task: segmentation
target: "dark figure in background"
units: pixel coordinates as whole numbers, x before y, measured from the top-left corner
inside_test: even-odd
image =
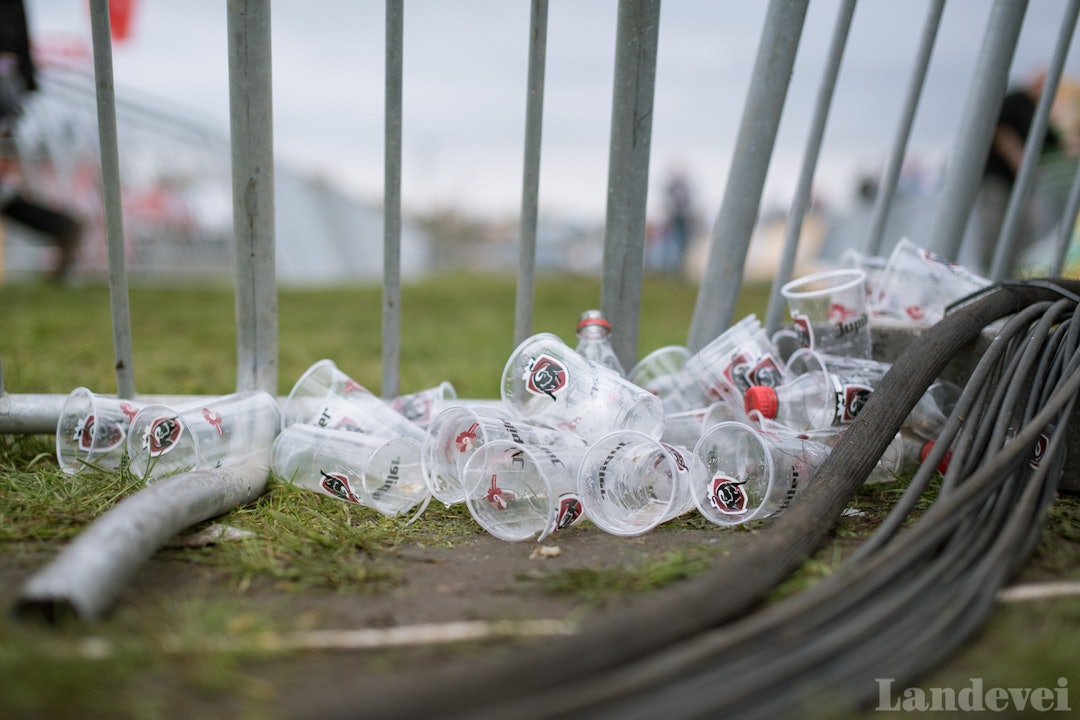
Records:
[[[683,174],[674,174],[666,186],[666,199],[667,219],[663,241],[663,271],[675,274],[683,273],[686,252],[694,230],[693,204],[689,185]]]
[[[1044,85],[1045,75],[1040,73],[1024,85],[1007,93],[1002,104],[985,168],[977,205],[979,228],[978,271],[988,275],[991,269],[1000,233],[1011,194],[1021,162],[1037,105]],[[1024,249],[1034,240],[1033,222],[1030,217],[1030,209],[1025,207],[1018,231],[1017,249]],[[1043,154],[1058,152],[1061,148],[1061,141],[1053,127],[1048,125],[1042,149]]]
[[[69,276],[74,261],[82,231],[82,224],[70,214],[37,202],[24,191],[15,136],[16,127],[23,110],[23,101],[26,95],[38,89],[34,65],[30,52],[29,33],[23,0],[0,0],[0,214],[45,235],[60,249],[59,262],[50,275],[53,279],[64,280]]]

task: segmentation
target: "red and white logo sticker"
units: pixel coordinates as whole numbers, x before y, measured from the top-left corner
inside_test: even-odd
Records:
[[[143,446],[149,450],[150,457],[157,457],[165,454],[174,448],[183,434],[183,426],[177,416],[157,417],[147,430]]]
[[[352,489],[349,479],[346,475],[339,473],[330,473],[320,470],[320,487],[328,494],[345,501],[357,504],[361,504],[359,499]]]
[[[530,360],[528,367],[524,376],[527,390],[532,394],[550,397],[552,400],[556,400],[556,394],[567,386],[568,374],[564,366],[556,359],[544,354]]]
[[[575,524],[584,517],[584,513],[582,504],[578,495],[571,492],[560,497],[558,510],[553,531],[556,531],[567,528]]]
[[[119,422],[113,422],[104,427],[100,427],[95,416],[91,414],[85,417],[78,425],[74,436],[80,449],[86,451],[96,450],[102,452],[111,450],[122,444],[126,435],[125,431]],[[98,441],[95,447],[95,440]]]
[[[745,512],[748,502],[745,487],[747,480],[740,481],[721,475],[717,475],[712,479],[709,497],[710,505],[725,514],[740,514]]]

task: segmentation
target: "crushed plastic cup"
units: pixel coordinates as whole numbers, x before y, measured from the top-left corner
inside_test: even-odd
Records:
[[[687,347],[675,345],[655,349],[639,360],[627,376],[631,382],[647,390],[660,398],[666,413],[674,413],[691,410],[706,406],[709,402],[693,378],[683,371],[691,353]]]
[[[587,451],[582,461],[578,476],[578,492],[593,524],[611,534],[622,536],[640,535],[671,519],[693,510],[694,504],[690,494],[690,484],[703,482],[705,470],[699,459],[684,447],[670,445],[635,431],[618,431],[597,440]]]
[[[866,274],[863,270],[850,268],[825,271],[794,279],[781,287],[781,292],[787,303],[792,322],[802,337],[802,345],[824,353],[870,359],[872,352],[866,292]]]
[[[460,471],[474,452],[488,442],[495,440],[509,440],[528,444],[552,446],[561,445],[585,446],[585,440],[575,434],[532,424],[494,407],[479,407],[451,406],[437,415],[430,425],[421,449],[421,463],[425,480],[434,498],[448,505],[463,502],[465,498]]]
[[[608,368],[588,360],[550,333],[541,333],[528,338],[517,346],[505,365],[500,384],[501,399],[514,413],[535,423],[575,433],[589,442],[617,429],[635,429],[659,439],[663,431],[664,409],[659,398]]]
[[[368,434],[322,428],[313,425],[293,424],[281,431],[271,449],[271,471],[289,483],[345,501],[369,507],[388,517],[398,516],[425,502],[431,496],[423,478],[420,463],[420,443],[413,439],[404,437],[384,438]]]
[[[145,403],[95,393],[84,387],[78,387],[71,391],[61,408],[56,431],[56,449],[58,464],[65,474],[74,475],[88,468],[115,470],[121,468],[127,452],[127,440],[131,422]]]
[[[867,255],[854,249],[850,248],[842,253],[839,260],[839,267],[863,270],[866,276],[865,289],[869,310],[872,316],[874,312],[873,303],[879,292],[881,277],[888,261],[887,257]]]
[[[551,534],[573,526],[585,517],[585,511],[577,490],[577,475],[587,447],[552,447],[520,443],[504,440],[494,440],[477,449],[463,467],[462,478],[467,508],[476,522],[490,534],[503,540],[514,542],[536,538],[539,543]]]
[[[281,417],[282,429],[293,424],[310,424],[325,428],[365,433],[386,437],[405,436],[422,442],[425,434],[424,429],[404,417],[383,400],[338,368],[332,360],[324,359],[312,365],[295,383],[283,406]]]
[[[814,472],[828,456],[830,447],[792,432],[765,431],[740,422],[725,422],[716,425],[705,432],[692,451],[707,469],[704,480],[691,484],[691,495],[700,513],[714,524],[729,526],[769,517],[787,508],[795,498],[799,487],[810,480]]]
[[[945,309],[954,302],[991,285],[989,280],[931,251],[921,247],[903,237],[894,248],[882,273],[876,295],[870,305],[877,315],[908,324],[933,325],[944,317]]]
[[[755,314],[751,313],[729,328],[687,360],[684,372],[694,380],[707,398],[707,404],[720,400],[726,401],[736,407],[743,406],[743,395],[750,386],[776,386],[782,384],[786,378],[786,371],[778,356],[776,347],[772,343]]]
[[[437,414],[457,400],[456,388],[448,381],[443,381],[438,385],[394,398],[388,403],[393,410],[424,430]]]
[[[158,404],[147,405],[132,419],[127,444],[131,472],[149,483],[182,472],[210,469],[244,462],[264,454],[268,467],[270,449],[280,429],[280,413],[276,399],[267,392],[259,390],[234,393],[229,395],[186,403],[174,407]]]

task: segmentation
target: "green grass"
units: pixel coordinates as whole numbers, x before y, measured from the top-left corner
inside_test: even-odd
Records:
[[[193,598],[132,602],[88,628],[68,624],[49,630],[0,618],[0,678],[5,678],[0,714],[37,717],[168,717],[187,692],[215,699],[224,714],[273,716],[275,689],[264,676],[247,670],[244,663],[274,658],[257,650],[260,634],[304,629],[310,617],[283,615],[275,597],[308,593],[356,599],[397,590],[409,545],[448,548],[481,531],[462,507],[432,508],[411,525],[273,480],[261,498],[214,521],[249,533],[240,540],[205,547],[160,549],[154,560],[211,585]],[[498,381],[513,344],[514,281],[503,277],[455,274],[406,285],[402,294],[401,393],[449,380],[465,398],[498,398]],[[116,392],[108,291],[98,286],[70,288],[22,284],[0,286],[0,355],[7,392],[65,394],[78,385],[100,392]],[[144,394],[225,394],[235,390],[236,348],[234,297],[230,288],[136,288],[130,291],[136,387]],[[89,472],[71,479],[57,468],[53,437],[0,435],[0,545],[9,567],[38,567],[99,516],[141,485],[126,473]],[[278,393],[285,394],[305,369],[321,358],[332,358],[343,370],[378,393],[381,385],[381,287],[361,286],[302,290],[280,289]],[[944,671],[1006,677],[1021,662],[1033,687],[1057,679],[1075,643],[1076,601],[1051,601],[1034,617],[1021,605],[996,613],[984,641],[986,654],[973,650]],[[668,586],[707,568],[719,550],[704,543],[621,566],[537,573],[537,587],[596,608],[611,599]],[[874,529],[903,488],[901,482],[864,488],[852,503],[866,514],[840,521],[833,541],[773,593],[773,601],[795,593],[837,569],[848,551]],[[639,356],[664,345],[686,343],[697,286],[665,278],[648,278],[642,295]],[[592,277],[544,278],[537,281],[534,332],[554,332],[571,343],[578,314],[599,304],[600,282]],[[1029,571],[1034,578],[1079,578],[1080,501],[1066,496],[1053,506],[1047,532]],[[764,312],[768,287],[747,287],[735,316]],[[198,650],[224,638],[249,649],[228,654]],[[716,533],[705,521],[688,515],[670,525]],[[956,674],[935,681],[963,686]],[[86,659],[105,651],[109,662]]]

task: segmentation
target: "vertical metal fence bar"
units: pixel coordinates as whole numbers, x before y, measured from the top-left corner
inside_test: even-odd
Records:
[[[228,0],[227,12],[234,240],[235,244],[236,306],[238,355],[237,390],[261,389],[277,395],[278,340],[275,247],[275,212],[272,116],[271,17],[269,0]]]
[[[601,296],[600,308],[615,329],[612,339],[616,354],[625,368],[631,367],[636,361],[639,317],[644,266],[645,224],[660,11],[660,0],[620,0],[617,19],[616,46]]]
[[[827,59],[812,118],[800,175],[787,222],[780,262],[772,284],[764,322],[765,329],[771,334],[779,326],[784,305],[780,288],[792,275],[796,254],[805,216],[810,204],[813,180],[835,87],[855,8],[855,0],[845,0],[838,11]]]
[[[532,333],[534,303],[537,226],[538,222],[539,188],[546,51],[548,0],[532,0],[531,7],[527,84],[524,160],[520,231],[520,241],[516,288],[514,344],[518,345]]]
[[[735,146],[735,150],[720,210],[711,236],[709,257],[696,300],[687,344],[692,351],[704,347],[730,325],[740,290],[745,262],[757,217],[766,174],[773,149],[807,10],[809,0],[772,0],[769,6]]]
[[[1066,258],[1076,226],[1077,217],[1080,212],[1080,168],[1077,169],[1073,182],[1059,226],[1054,251],[1052,255],[1049,273],[1051,277],[1060,277],[1064,271]]]
[[[933,0],[929,6],[923,32],[890,154],[879,182],[864,250],[867,255],[875,256],[880,253],[885,227],[894,196],[920,97],[924,86],[928,68],[942,17],[945,0]]]
[[[1000,280],[1009,275],[1015,262],[1022,219],[1033,189],[1049,120],[1050,110],[1056,94],[1080,8],[1080,0],[1072,0],[1066,10],[1057,42],[1049,65],[1046,70],[1044,85],[1038,101],[1030,129],[1024,145],[1024,152],[1002,224],[989,275],[991,280]]]
[[[119,398],[133,398],[135,394],[132,339],[123,227],[115,94],[112,60],[108,0],[91,0],[91,25],[97,105],[103,205],[108,252],[110,299],[112,316],[115,363]]]
[[[385,97],[384,200],[384,256],[382,322],[382,396],[389,398],[398,394],[400,362],[401,310],[400,250],[401,234],[402,136],[403,30],[403,0],[386,0]]]
[[[952,261],[957,259],[967,223],[979,191],[980,181],[1005,90],[1023,18],[1028,4],[1027,0],[996,0],[992,9],[980,53],[978,64],[954,145],[956,150],[951,159],[930,229],[928,247]]]

